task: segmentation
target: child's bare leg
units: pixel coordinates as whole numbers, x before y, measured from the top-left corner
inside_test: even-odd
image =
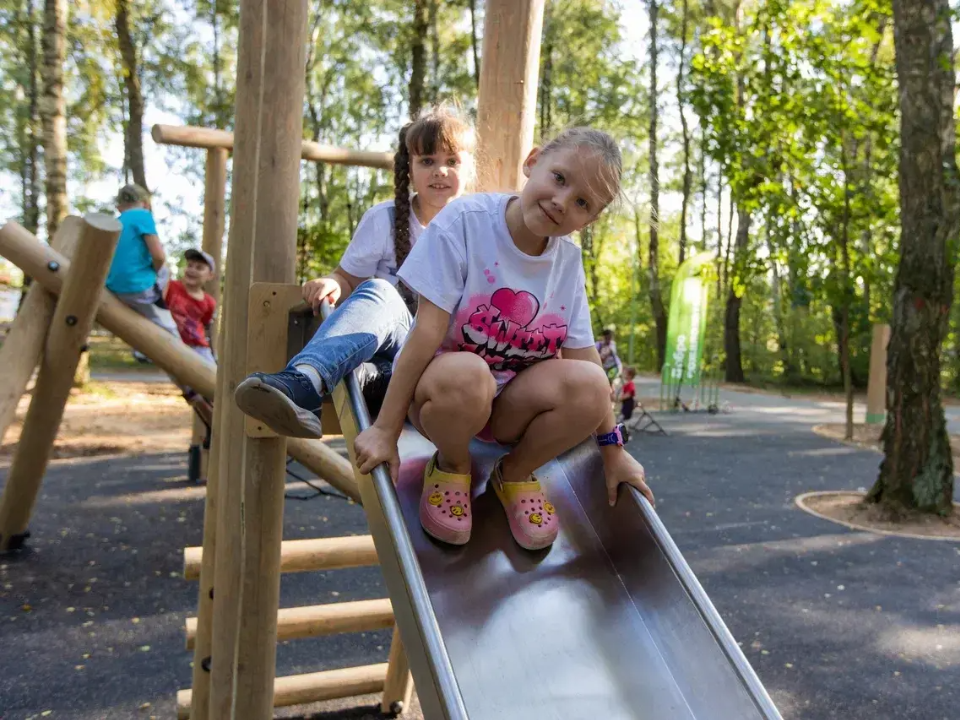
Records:
[[[561,359],[542,362],[523,371],[509,383],[494,403],[490,428],[499,442],[519,442],[502,461],[501,470],[503,482],[521,482],[527,480],[537,468],[578,444],[596,430],[609,410],[609,385],[606,375],[600,367],[588,361]]]
[[[435,444],[439,451],[438,463],[441,470],[458,474],[469,474],[471,468],[469,445],[472,438],[484,428],[490,416],[492,403],[496,390],[496,383],[485,361],[474,353],[452,352],[438,356],[428,365],[417,386],[409,417],[418,429]]]

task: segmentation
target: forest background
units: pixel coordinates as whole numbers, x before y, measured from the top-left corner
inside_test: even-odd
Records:
[[[890,3],[884,0],[757,0],[753,2],[548,0],[542,39],[536,138],[548,138],[565,127],[586,123],[614,134],[625,153],[624,202],[580,235],[595,327],[615,326],[624,358],[646,371],[660,370],[672,278],[683,259],[705,249],[717,255],[706,341],[706,361],[729,381],[841,386],[845,367],[854,386],[866,385],[872,324],[889,321],[900,231],[898,196],[899,114]],[[204,153],[152,144],[148,124],[160,122],[232,129],[237,45],[237,3],[216,0],[0,0],[0,212],[46,238],[65,213],[110,208],[118,185],[135,180],[152,190],[160,234],[172,258],[201,239]],[[475,112],[483,23],[483,0],[311,0],[303,132],[312,141],[360,149],[391,150],[400,125],[422,105],[447,100]],[[304,163],[301,175],[298,279],[307,279],[333,269],[365,209],[393,194],[389,172]],[[960,393],[960,303],[954,303],[944,350],[941,379],[946,390]],[[58,52],[63,56],[62,99],[56,95]]]

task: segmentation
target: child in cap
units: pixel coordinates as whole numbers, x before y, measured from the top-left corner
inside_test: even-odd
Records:
[[[186,267],[181,280],[170,280],[164,291],[164,300],[175,322],[182,340],[192,350],[211,363],[216,362],[210,343],[211,327],[216,309],[216,302],[212,296],[205,292],[204,286],[214,275],[216,267],[213,257],[208,253],[195,249],[185,251]]]

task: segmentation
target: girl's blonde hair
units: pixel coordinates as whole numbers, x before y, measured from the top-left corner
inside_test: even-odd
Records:
[[[441,152],[457,153],[464,152],[474,153],[476,146],[476,132],[472,125],[455,109],[445,105],[438,105],[423,110],[415,120],[404,125],[399,134],[398,148],[394,158],[394,185],[395,191],[394,242],[397,267],[401,266],[411,249],[409,223],[410,207],[410,155],[431,155]]]
[[[616,140],[604,131],[586,127],[573,127],[565,130],[541,147],[541,155],[565,148],[575,148],[595,153],[600,158],[604,170],[598,179],[600,184],[597,189],[601,196],[610,196],[610,203],[620,198],[623,167],[622,155]]]

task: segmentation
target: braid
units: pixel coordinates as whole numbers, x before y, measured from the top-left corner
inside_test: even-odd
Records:
[[[409,186],[410,182],[410,156],[406,141],[406,136],[411,123],[409,123],[400,130],[398,148],[394,158],[395,215],[394,220],[394,244],[397,268],[401,266],[411,250],[409,217],[411,211]]]

